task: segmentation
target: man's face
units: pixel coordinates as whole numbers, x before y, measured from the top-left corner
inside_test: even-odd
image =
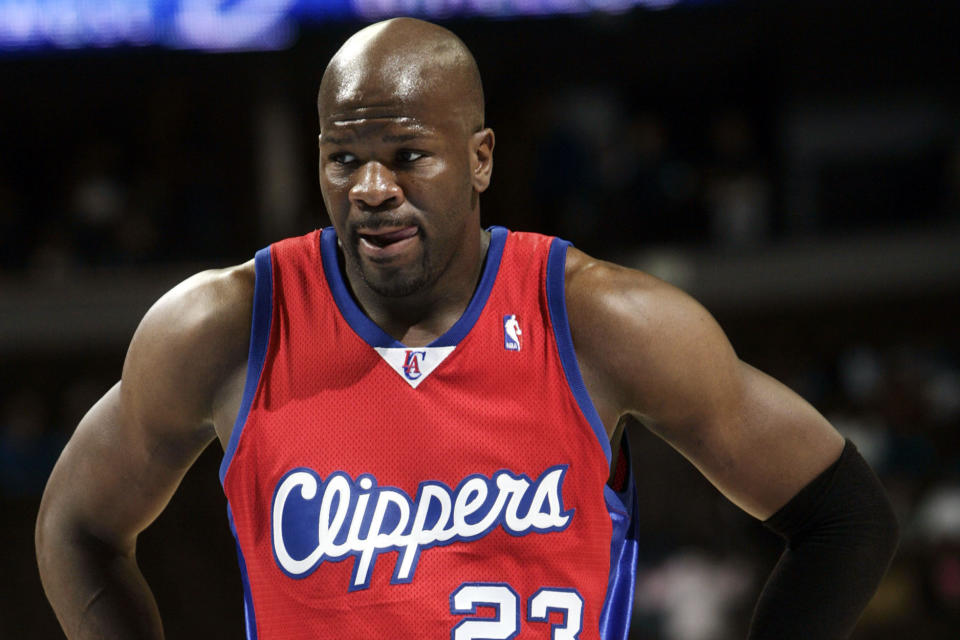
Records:
[[[450,265],[470,228],[475,192],[471,172],[472,135],[443,101],[436,105],[373,100],[370,104],[326,105],[321,126],[319,177],[324,201],[349,264],[357,268],[365,283],[377,294],[392,297],[406,296],[432,285]]]

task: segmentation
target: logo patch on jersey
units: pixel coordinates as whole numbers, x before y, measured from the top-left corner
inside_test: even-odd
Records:
[[[406,350],[404,363],[402,367],[404,375],[408,380],[416,380],[422,376],[419,364],[420,360],[426,356],[426,351]]]
[[[286,473],[276,487],[271,508],[271,533],[275,561],[281,570],[293,579],[311,575],[324,562],[339,562],[351,557],[355,560],[348,590],[367,589],[378,556],[385,552],[397,551],[391,585],[412,582],[421,552],[432,547],[479,540],[498,527],[517,537],[564,530],[569,524],[576,510],[563,507],[562,486],[567,464],[547,468],[535,481],[525,474],[516,475],[508,470],[499,470],[490,477],[479,474],[467,476],[453,490],[442,482],[429,481],[421,482],[414,499],[399,488],[379,485],[374,475],[362,474],[355,480],[343,472],[335,472],[324,480],[311,468],[297,468]]]
[[[513,351],[520,351],[522,344],[521,340],[522,332],[516,316],[512,314],[503,316],[504,340],[504,346],[506,350]]]
[[[419,347],[415,348],[397,347],[374,347],[379,354],[411,387],[416,388],[454,350],[455,346],[445,346],[443,347]]]

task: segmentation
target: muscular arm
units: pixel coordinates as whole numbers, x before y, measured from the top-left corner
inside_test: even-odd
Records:
[[[844,440],[814,408],[777,381],[739,360],[714,319],[697,303],[682,292],[645,274],[590,260],[586,255],[572,250],[568,260],[577,267],[568,271],[568,307],[580,365],[604,423],[611,426],[623,415],[629,413],[681,452],[729,499],[755,517],[765,520],[840,455]],[[603,318],[602,330],[595,319]]]
[[[567,262],[567,300],[572,332],[584,378],[599,413],[611,435],[621,415],[632,415],[683,454],[730,500],[758,519],[790,524],[777,530],[788,538],[789,546],[759,604],[752,638],[844,638],[876,586],[894,549],[895,523],[883,493],[864,464],[835,465],[844,449],[844,440],[816,410],[784,385],[740,360],[713,318],[688,295],[648,275],[596,261],[572,249]],[[850,508],[861,497],[873,509]],[[861,496],[848,489],[851,485],[872,493]]]
[[[156,603],[138,568],[135,555],[137,535],[162,512],[189,467],[219,431],[222,436],[234,381],[245,365],[253,285],[252,269],[246,265],[230,270],[200,274],[173,289],[148,312],[134,336],[125,361],[122,378],[84,417],[53,470],[41,503],[36,532],[38,562],[44,589],[68,638],[161,638],[163,634]]]

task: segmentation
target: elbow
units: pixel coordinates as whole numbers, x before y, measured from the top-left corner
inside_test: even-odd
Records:
[[[41,502],[35,525],[34,540],[37,564],[43,586],[46,590],[56,562],[56,551],[63,548],[63,528],[62,515],[56,509],[51,506],[51,500],[49,495],[45,494]]]
[[[892,505],[882,484],[849,440],[840,458],[798,494],[764,524],[784,537],[792,548],[810,545],[835,553],[857,558],[857,567],[864,577],[870,576],[877,582],[886,571],[897,549],[900,538],[900,527]]]
[[[79,528],[57,492],[49,484],[41,501],[36,520],[34,532],[34,542],[37,565],[42,585],[48,598],[52,604],[55,594],[70,572],[65,569],[76,554],[78,542],[82,539]]]

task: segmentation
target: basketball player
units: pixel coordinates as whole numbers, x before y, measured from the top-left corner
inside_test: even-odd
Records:
[[[345,43],[325,71],[319,93],[320,184],[333,227],[276,243],[239,267],[199,274],[170,291],[145,316],[130,345],[121,380],[85,416],[50,477],[37,525],[38,560],[46,592],[69,638],[161,638],[159,611],[134,559],[137,536],[163,509],[194,459],[216,437],[225,451],[221,473],[243,576],[247,638],[269,639],[486,638],[623,639],[627,635],[637,550],[631,526],[634,498],[623,431],[631,416],[677,448],[729,499],[790,541],[758,604],[751,633],[754,638],[839,638],[848,634],[883,573],[896,545],[896,524],[881,486],[857,452],[816,411],[784,386],[740,361],[712,317],[687,295],[649,276],[593,259],[557,239],[480,226],[479,197],[491,180],[494,132],[485,127],[480,73],[465,46],[445,28],[402,18],[364,28]]]

